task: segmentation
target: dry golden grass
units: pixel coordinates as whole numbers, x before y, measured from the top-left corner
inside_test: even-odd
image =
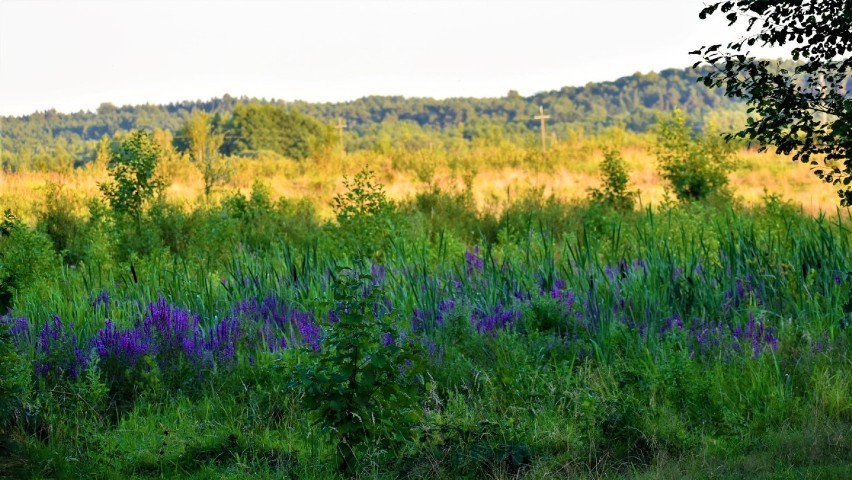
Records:
[[[433,184],[443,189],[461,190],[467,181],[471,182],[476,202],[482,208],[497,207],[532,190],[541,190],[544,195],[569,200],[584,199],[588,194],[588,190],[600,184],[599,165],[604,155],[597,147],[557,145],[544,155],[515,146],[480,146],[451,152],[435,151],[380,153],[364,151],[330,159],[299,162],[269,155],[254,159],[237,159],[233,160],[234,174],[227,184],[217,189],[214,198],[239,192],[248,194],[255,180],[268,186],[273,198],[306,199],[315,202],[321,215],[331,215],[330,203],[334,195],[343,191],[343,175],[351,177],[365,166],[373,170],[391,198],[401,200],[427,189]],[[814,176],[806,165],[796,164],[786,157],[744,150],[738,153],[737,169],[729,176],[733,190],[747,204],[761,202],[765,189],[799,205],[807,212],[834,211],[838,203],[834,189]],[[31,222],[43,204],[49,185],[56,184],[83,209],[86,199],[100,196],[98,184],[109,179],[104,168],[77,169],[67,173],[0,173],[0,209],[10,208],[23,218]],[[655,158],[645,145],[622,147],[621,151],[628,167],[633,188],[638,190],[643,204],[658,204],[666,191],[657,173]],[[160,168],[170,184],[165,193],[171,201],[190,206],[203,201],[203,179],[195,168],[181,160],[172,160]]]

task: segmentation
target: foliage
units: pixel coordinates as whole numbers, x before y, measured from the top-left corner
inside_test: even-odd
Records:
[[[31,383],[27,364],[18,352],[12,334],[12,328],[23,328],[17,322],[26,321],[22,319],[13,320],[11,316],[0,317],[0,369],[3,373],[0,377],[0,451],[4,448],[3,441],[9,430],[23,413],[23,407],[30,389]]]
[[[660,176],[667,181],[677,197],[681,201],[701,200],[713,195],[727,196],[728,172],[734,167],[731,158],[734,151],[730,144],[726,144],[717,137],[707,133],[696,135],[687,123],[683,113],[676,110],[671,118],[661,123],[655,150],[657,157]]]
[[[724,97],[720,91],[706,89],[694,82],[696,73],[687,69],[668,69],[659,72],[639,73],[605,82],[593,82],[581,87],[565,87],[524,97],[512,91],[502,98],[457,98],[440,100],[391,96],[373,96],[342,103],[283,102],[225,96],[203,101],[187,101],[165,105],[115,106],[105,102],[94,112],[62,113],[50,110],[21,117],[2,117],[3,135],[0,139],[0,170],[13,171],[67,168],[89,164],[102,157],[102,137],[115,138],[135,129],[159,129],[175,133],[175,143],[182,151],[187,147],[179,132],[193,112],[202,111],[212,115],[220,133],[226,136],[221,153],[251,155],[253,151],[270,150],[296,159],[334,151],[335,137],[323,124],[342,118],[350,127],[347,134],[347,149],[387,153],[394,147],[410,150],[465,144],[511,144],[522,147],[539,125],[533,118],[543,104],[551,118],[548,129],[558,133],[560,142],[571,140],[569,133],[564,139],[561,133],[570,130],[590,133],[602,131],[614,125],[622,125],[631,133],[649,132],[656,123],[656,116],[675,107],[682,108],[692,122],[702,125],[710,118],[721,117],[725,127],[738,125],[745,119],[741,103]],[[307,119],[291,114],[295,110],[301,112]],[[421,176],[428,177],[428,169]]]
[[[824,181],[839,187],[838,193],[842,205],[852,206],[852,100],[849,96],[849,75],[852,63],[852,7],[847,0],[742,0],[710,3],[701,10],[700,17],[705,18],[719,11],[725,14],[731,26],[739,21],[747,22],[747,37],[728,43],[725,51],[720,44],[701,48],[693,53],[703,57],[695,66],[710,64],[711,68],[699,79],[710,87],[723,87],[728,97],[745,99],[749,106],[748,112],[755,114],[741,131],[725,138],[746,137],[760,141],[763,149],[772,144],[778,153],[789,154],[795,152],[793,159],[815,166],[814,173]],[[791,55],[796,64],[791,67],[752,57],[748,49],[758,43],[765,46],[778,47],[793,44]]]
[[[0,311],[4,311],[11,306],[14,295],[20,293],[25,289],[35,286],[41,281],[46,279],[54,270],[55,264],[55,254],[49,238],[37,231],[31,230],[10,211],[6,209],[3,219],[0,223]]]
[[[225,135],[216,131],[216,126],[211,123],[210,115],[201,111],[194,111],[185,124],[175,135],[181,139],[180,144],[185,145],[192,161],[202,174],[204,185],[204,194],[208,201],[213,188],[225,182],[230,178],[231,172],[230,167],[221,156],[220,151],[224,143]]]
[[[604,159],[601,165],[601,174],[603,185],[599,188],[590,190],[591,199],[596,202],[604,204],[616,210],[633,210],[635,202],[636,192],[628,190],[629,182],[629,178],[624,161],[618,151],[614,149],[606,149],[604,152]]]
[[[336,321],[327,327],[322,347],[311,364],[296,364],[296,383],[304,392],[304,406],[317,415],[317,422],[335,439],[339,469],[351,477],[356,471],[356,453],[368,440],[379,440],[385,443],[395,444],[411,439],[412,427],[420,418],[419,397],[419,376],[424,372],[418,346],[403,336],[393,323],[379,279],[369,275],[358,274],[356,270],[342,269],[335,278],[334,295]]]
[[[396,211],[396,206],[392,201],[388,200],[383,187],[376,179],[372,171],[365,169],[356,174],[352,180],[344,178],[343,184],[346,191],[333,197],[332,205],[339,227],[337,231],[346,249],[358,256],[372,257],[381,254],[383,249],[387,247],[388,241],[392,238],[393,228],[392,218]]]
[[[296,160],[303,160],[314,155],[331,140],[328,128],[312,118],[301,113],[274,105],[253,102],[237,105],[225,128],[227,133],[221,149],[227,154],[237,154],[269,150]]]
[[[124,140],[112,154],[107,168],[113,181],[108,183],[101,184],[100,188],[114,212],[120,215],[128,215],[139,225],[146,203],[150,200],[165,187],[161,179],[157,178],[155,170],[160,159],[161,149],[154,141],[150,133],[142,130],[137,130]]]

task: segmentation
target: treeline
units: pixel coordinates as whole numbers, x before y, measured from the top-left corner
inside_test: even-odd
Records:
[[[574,132],[592,133],[614,127],[637,133],[646,132],[656,124],[659,114],[679,107],[693,124],[701,128],[709,123],[721,128],[741,123],[745,119],[744,106],[696,82],[697,73],[690,69],[669,69],[659,73],[637,74],[609,82],[590,83],[582,87],[569,87],[525,97],[513,91],[500,98],[462,98],[442,99],[371,96],[344,103],[315,103],[233,97],[228,95],[206,101],[187,101],[165,105],[115,106],[105,102],[95,112],[61,113],[52,110],[19,117],[2,117],[0,163],[6,172],[24,169],[59,170],[81,166],[96,159],[104,139],[112,139],[134,129],[148,129],[174,139],[175,146],[181,147],[181,131],[194,110],[211,113],[214,129],[225,137],[220,152],[226,155],[245,155],[264,150],[297,159],[332,151],[340,138],[332,123],[342,120],[348,125],[345,134],[347,149],[388,149],[391,145],[412,149],[447,146],[459,141],[522,144],[534,142],[540,126],[534,118],[541,105],[549,116],[548,131],[558,139],[565,140]]]

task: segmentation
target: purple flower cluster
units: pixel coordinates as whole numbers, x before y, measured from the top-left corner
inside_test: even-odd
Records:
[[[520,311],[513,309],[506,309],[499,301],[492,311],[486,312],[474,311],[471,315],[471,323],[478,333],[485,334],[496,335],[497,329],[504,329],[514,324],[520,317]]]
[[[748,321],[744,326],[736,325],[731,327],[719,322],[693,321],[687,328],[679,315],[675,315],[665,320],[659,331],[659,337],[664,338],[668,335],[684,335],[688,348],[693,356],[711,355],[720,352],[726,356],[732,353],[750,352],[753,359],[759,357],[767,348],[773,352],[778,350],[778,338],[774,328],[770,326],[766,326],[764,322],[756,320],[754,314],[750,312]]]
[[[464,255],[465,257],[465,270],[467,275],[470,275],[476,272],[481,272],[484,267],[484,262],[480,254],[480,249],[478,245],[476,245],[473,251],[466,250]]]
[[[88,358],[80,348],[76,334],[71,333],[72,326],[66,329],[63,323],[58,315],[54,315],[51,320],[45,322],[39,334],[35,347],[35,360],[34,365],[36,374],[42,377],[60,377],[68,376],[76,379],[88,366]]]
[[[97,308],[98,306],[103,305],[109,309],[111,302],[109,294],[107,290],[101,290],[99,294],[92,299],[91,304],[93,308]]]
[[[763,300],[764,296],[762,291],[755,283],[752,275],[748,274],[745,278],[738,277],[735,281],[734,288],[725,291],[722,309],[725,312],[730,312],[735,308],[741,305],[753,296],[758,305],[763,305]]]

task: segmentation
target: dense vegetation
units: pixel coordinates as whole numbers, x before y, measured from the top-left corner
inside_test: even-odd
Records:
[[[226,135],[222,153],[249,155],[259,150],[269,150],[296,159],[315,155],[330,143],[337,146],[337,132],[329,126],[339,118],[347,123],[347,148],[382,150],[398,144],[410,150],[449,145],[456,141],[496,143],[505,141],[521,145],[535,141],[539,123],[532,118],[542,105],[552,117],[548,129],[565,141],[573,131],[594,132],[614,126],[641,133],[654,127],[658,115],[679,107],[700,128],[709,122],[719,128],[742,124],[745,118],[743,106],[695,82],[699,74],[691,70],[670,69],[658,73],[636,74],[610,82],[591,83],[582,87],[569,87],[524,97],[513,91],[504,97],[487,99],[457,98],[442,100],[396,97],[368,97],[345,103],[319,104],[229,97],[164,105],[116,106],[104,103],[96,111],[67,114],[53,111],[40,112],[22,117],[3,117],[0,162],[4,171],[27,169],[61,171],[96,160],[102,138],[110,139],[135,129],[159,130],[170,133],[179,149],[186,143],[181,131],[192,112],[197,110],[213,114],[213,123]]]
[[[101,107],[96,114],[45,114],[3,119],[3,167],[9,177],[52,184],[4,210],[0,228],[0,477],[19,478],[555,478],[848,478],[852,476],[852,218],[847,209],[813,217],[768,191],[757,205],[743,206],[728,179],[742,150],[701,127],[742,118],[740,106],[694,84],[690,73],[674,70],[524,98],[431,100],[373,97],[344,104],[322,105],[225,99],[165,106]],[[585,170],[601,151],[600,183],[580,186],[586,198],[568,201],[535,188],[506,192],[506,200],[478,204],[473,186],[478,167],[552,173],[561,163]],[[303,172],[301,188],[354,164],[383,167],[383,176],[364,168],[329,195],[331,216],[309,195],[275,198],[266,178]],[[641,201],[623,155],[633,150],[654,161],[667,195],[652,207]],[[540,104],[554,117],[551,127],[566,139],[542,153],[530,118]],[[182,170],[201,179],[196,198],[170,198],[169,182]],[[382,181],[413,170],[418,188],[397,201],[387,196]],[[89,197],[62,188],[63,177],[94,177]],[[230,182],[238,165],[259,175],[250,189]],[[340,154],[333,119],[346,119],[348,157]]]
[[[470,190],[427,189],[401,202],[389,201],[377,179],[366,171],[346,181],[347,189],[333,200],[334,219],[322,220],[311,203],[272,199],[261,181],[246,195],[236,193],[186,209],[161,196],[146,197],[128,212],[117,189],[79,209],[56,190],[32,227],[7,212],[0,229],[0,284],[5,315],[0,323],[0,361],[3,369],[0,471],[13,478],[270,477],[329,478],[339,474],[374,478],[715,477],[847,478],[852,471],[852,386],[850,270],[852,255],[849,214],[811,218],[774,196],[748,211],[723,194],[636,211],[618,152],[609,151],[603,187],[578,204],[530,193],[501,209],[476,209]],[[685,132],[676,117],[659,137],[691,152],[701,152],[701,144],[676,141]],[[134,144],[146,156],[147,135],[131,135],[110,156],[116,166]],[[694,153],[681,156],[687,167]]]

